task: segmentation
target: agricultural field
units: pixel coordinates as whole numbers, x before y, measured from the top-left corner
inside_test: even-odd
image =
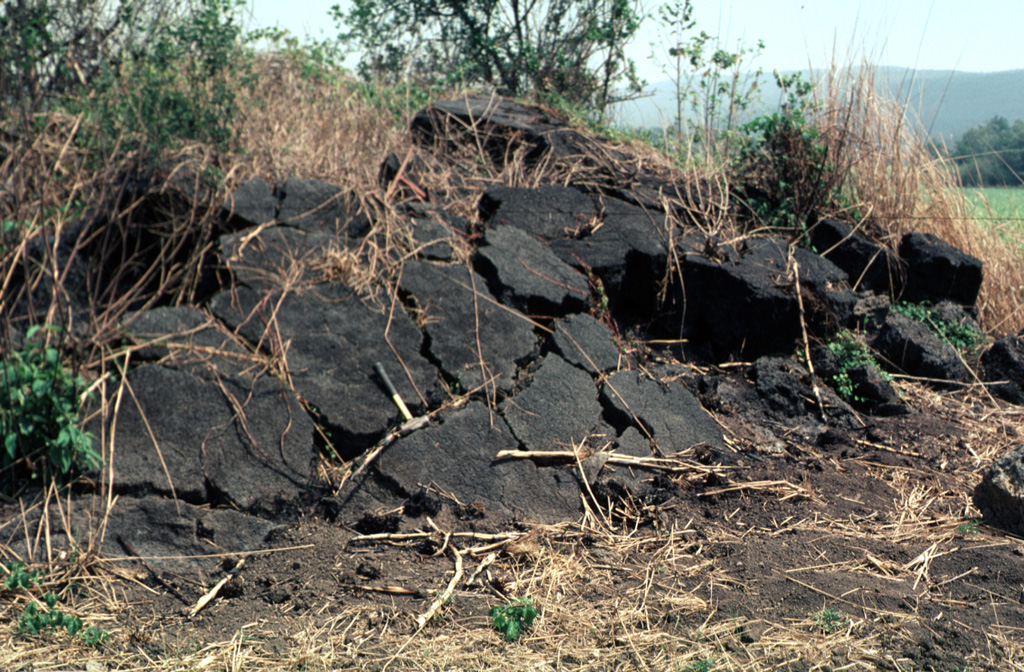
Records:
[[[965,188],[969,208],[973,209],[972,214],[980,219],[993,218],[1015,224],[1019,228],[1024,227],[1024,186],[1018,187],[1003,187]]]

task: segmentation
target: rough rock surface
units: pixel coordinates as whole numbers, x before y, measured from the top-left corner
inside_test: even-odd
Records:
[[[516,311],[501,307],[488,290],[485,280],[474,272],[461,265],[440,265],[422,261],[412,261],[405,265],[399,286],[413,297],[421,314],[430,355],[439,365],[448,381],[460,391],[475,390],[488,385],[510,390],[519,363],[537,349],[537,339],[530,321]]]
[[[343,456],[354,457],[374,444],[398,418],[398,410],[391,402],[389,393],[375,376],[374,365],[380,362],[410,408],[418,413],[440,400],[437,370],[421,354],[423,335],[402,311],[391,315],[369,308],[354,291],[342,284],[326,284],[306,292],[262,295],[244,288],[218,295],[211,302],[211,309],[226,325],[269,356],[280,358],[297,393],[314,408],[318,417],[327,427],[334,450]]]
[[[487,280],[493,294],[503,304],[534,316],[560,317],[585,311],[590,303],[589,283],[586,277],[563,262],[547,247],[522,230],[509,226],[500,226],[485,231],[482,245],[474,256],[474,267]]]
[[[974,502],[982,512],[987,522],[1020,535],[1024,535],[1024,443],[1006,452],[993,463],[974,492]]]
[[[831,218],[825,218],[818,222],[809,230],[810,242],[819,253],[847,273],[851,287],[857,290],[868,290],[883,296],[898,296],[903,285],[904,270],[900,264],[900,260],[887,249],[859,233],[847,223]]]
[[[901,240],[898,253],[908,269],[902,296],[904,300],[911,302],[931,301],[936,303],[947,299],[965,306],[973,306],[980,290],[982,279],[982,265],[980,260],[955,248],[933,234],[907,233]]]
[[[617,369],[622,359],[622,355],[613,333],[610,328],[589,314],[579,314],[557,322],[552,340],[554,348],[566,361],[582,368],[594,375]]]
[[[271,515],[294,502],[295,493],[311,486],[315,455],[313,422],[294,396],[272,377],[249,378],[224,376],[216,383],[204,381],[183,371],[145,364],[131,371],[126,380],[133,393],[131,403],[122,404],[117,419],[117,447],[112,461],[113,483],[117,490],[128,493],[156,492],[197,504],[213,502]]]
[[[681,334],[692,341],[706,344],[712,356],[720,361],[731,357],[754,358],[767,354],[792,353],[801,331],[799,307],[795,292],[795,277],[790,268],[788,246],[782,241],[771,239],[750,240],[742,249],[720,248],[712,258],[688,244],[682,258],[682,287],[674,299],[672,309],[662,312],[659,323],[668,334]],[[847,325],[853,313],[856,298],[846,286],[847,275],[830,262],[798,248],[792,252],[799,269],[808,327],[812,332],[827,335]]]
[[[502,413],[514,436],[529,450],[565,450],[582,443],[598,424],[602,410],[598,400],[598,393],[590,374],[573,366],[556,354],[546,355],[525,389],[511,397],[505,402]]]
[[[994,383],[990,388],[994,393],[1013,403],[1018,404],[1024,403],[1024,334],[1017,334],[1004,337],[994,342],[991,347],[982,354],[981,361],[983,375],[985,380]]]
[[[634,427],[650,438],[663,454],[673,454],[703,443],[719,446],[723,444],[721,430],[702,408],[699,402],[686,388],[674,382],[662,383],[644,377],[637,371],[620,371],[609,376],[602,389],[601,397],[613,424],[626,428]]]
[[[518,443],[503,420],[481,403],[475,402],[444,417],[441,425],[427,428],[397,441],[380,456],[377,469],[396,485],[401,496],[406,497],[429,485],[439,487],[465,505],[480,504],[488,514],[519,519],[552,522],[574,515],[578,509],[578,486],[570,470],[539,468],[527,459],[495,459],[500,450],[518,450]]]
[[[941,340],[923,323],[898,313],[891,312],[877,334],[872,345],[887,362],[898,369],[911,375],[938,380],[963,380],[967,374],[963,364],[952,346]]]

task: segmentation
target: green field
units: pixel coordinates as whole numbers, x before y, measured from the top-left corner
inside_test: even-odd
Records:
[[[972,209],[972,215],[980,219],[993,218],[1013,223],[1020,228],[1024,228],[1024,187],[997,187],[975,188],[965,188],[969,204]]]

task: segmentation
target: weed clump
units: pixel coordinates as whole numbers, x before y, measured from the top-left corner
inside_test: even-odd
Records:
[[[492,621],[493,627],[503,634],[507,641],[515,641],[525,629],[531,626],[538,613],[530,598],[518,598],[517,600],[504,606],[494,606],[489,609],[488,616]]]
[[[65,613],[58,608],[60,598],[56,593],[46,592],[41,597],[42,605],[34,599],[27,604],[17,619],[17,630],[21,636],[34,636],[48,633],[61,629],[90,646],[95,646],[109,639],[109,632],[94,626],[85,626],[81,618]],[[42,570],[27,571],[24,563],[13,561],[0,565],[0,571],[6,574],[3,583],[4,589],[8,591],[21,591],[31,595],[31,590],[40,587],[46,575]]]
[[[4,436],[3,450],[0,454],[0,486],[9,487],[17,470],[22,470],[34,477],[42,475],[45,479],[64,480],[77,465],[96,469],[103,461],[93,445],[95,437],[79,427],[80,399],[86,387],[85,381],[67,370],[61,362],[58,350],[51,346],[28,343],[24,348],[10,353],[0,366],[0,429]],[[41,329],[35,326],[28,330],[26,341],[32,341]]]
[[[975,354],[986,338],[970,323],[956,323],[942,317],[929,302],[913,303],[901,302],[892,306],[893,311],[925,324],[934,335],[959,351],[964,353]]]
[[[864,403],[866,399],[856,394],[855,386],[850,376],[850,372],[857,367],[868,366],[877,370],[884,380],[890,380],[888,373],[882,370],[866,345],[859,340],[851,332],[843,331],[832,341],[827,346],[836,358],[838,370],[832,377],[835,388],[841,398],[848,402]]]

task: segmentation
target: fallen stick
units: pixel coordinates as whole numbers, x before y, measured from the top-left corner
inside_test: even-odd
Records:
[[[455,558],[455,574],[445,589],[433,602],[427,610],[416,619],[418,631],[423,629],[427,623],[434,617],[439,609],[452,598],[456,586],[461,579],[463,574],[463,561],[462,552],[452,544],[450,548]]]
[[[667,470],[672,471],[695,470],[709,473],[716,470],[726,469],[728,467],[720,467],[712,468],[697,463],[685,462],[679,459],[650,457],[638,457],[615,453],[605,453],[608,457],[606,464],[614,464]],[[514,449],[499,451],[496,455],[496,459],[508,458],[525,459],[568,460],[575,461],[576,455],[571,451],[530,451]]]
[[[245,558],[242,558],[230,572],[222,579],[206,594],[199,599],[191,611],[189,617],[193,617],[207,605],[211,601],[214,599],[226,583],[238,574],[245,562]]]

